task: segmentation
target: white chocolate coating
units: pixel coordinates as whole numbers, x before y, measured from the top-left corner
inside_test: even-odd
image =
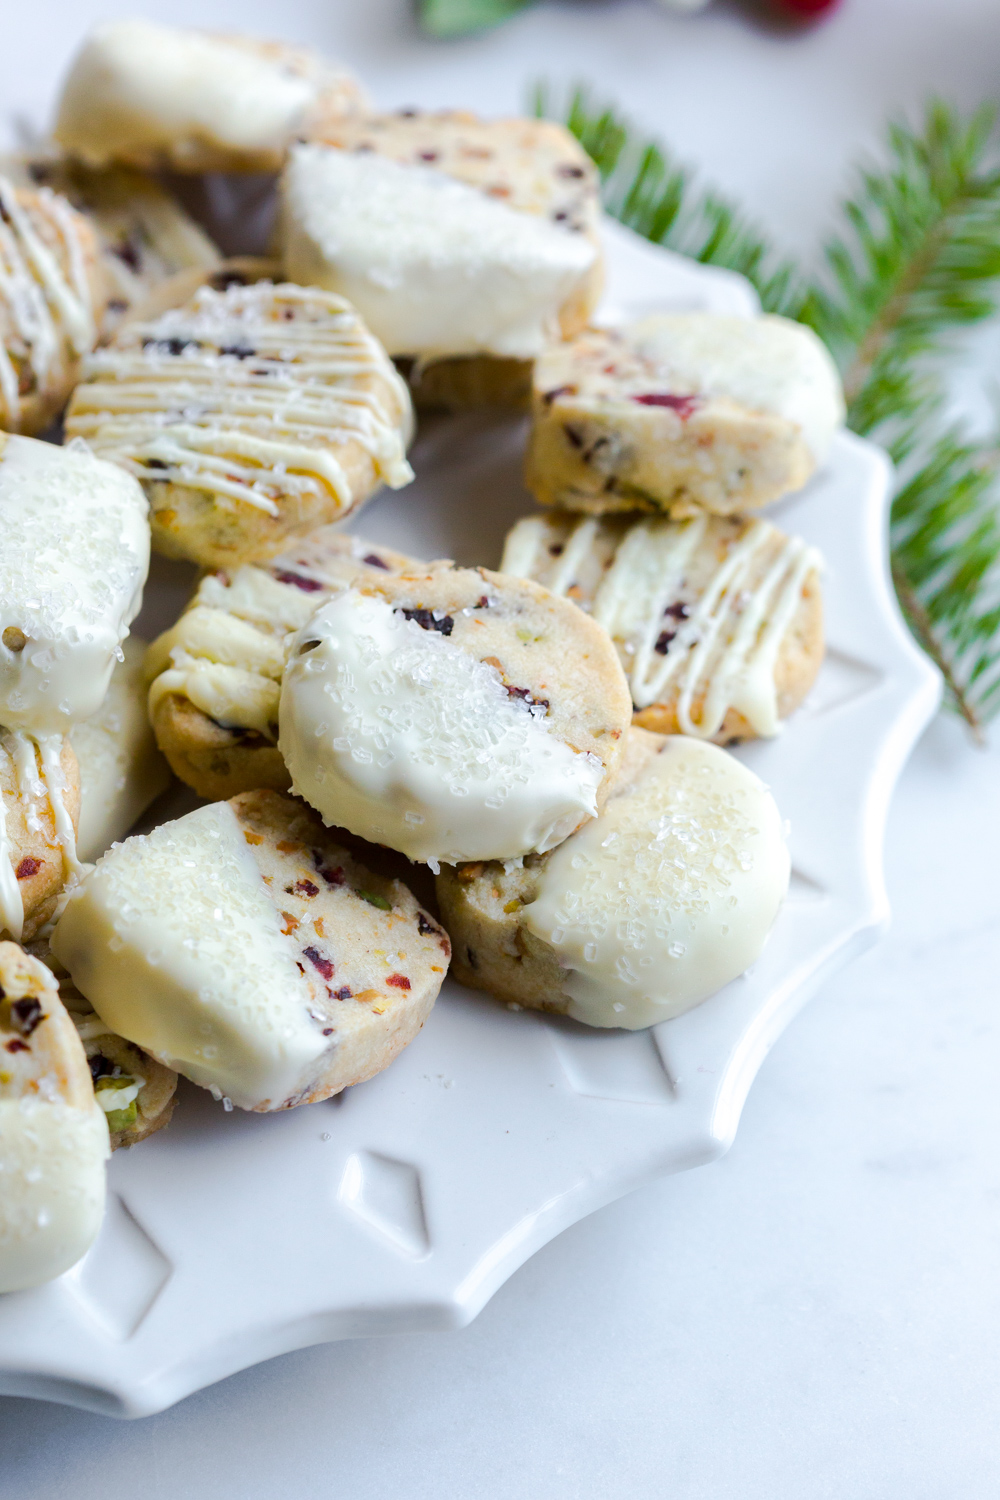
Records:
[[[281,495],[329,493],[343,512],[357,499],[333,448],[353,440],[369,453],[378,476],[394,488],[414,478],[404,454],[413,426],[408,391],[382,349],[347,302],[314,288],[259,282],[218,291],[203,286],[185,307],[170,310],[150,322],[133,322],[121,330],[113,346],[96,351],[84,364],[85,383],[76,388],[66,428],[91,443],[95,452],[145,481],[170,481],[212,493],[225,507],[237,500],[277,517]],[[367,387],[376,375],[380,389]]]
[[[51,937],[52,950],[106,1024],[197,1084],[219,1091],[243,1108],[276,1107],[301,1092],[329,1044],[310,1008],[310,992],[232,807],[216,802],[112,848],[72,896]]]
[[[541,581],[553,592],[564,597],[584,568],[601,578],[587,611],[606,628],[619,649],[636,709],[644,709],[678,688],[677,718],[684,733],[708,739],[717,735],[730,708],[741,713],[759,737],[772,737],[780,731],[775,666],[783,639],[799,604],[807,577],[823,568],[820,553],[798,538],[785,536],[766,521],[754,520],[720,562],[699,597],[684,607],[684,619],[664,621],[666,605],[682,597],[689,562],[700,551],[714,522],[707,512],[685,521],[643,520],[628,528],[615,543],[607,538],[597,517],[582,519],[567,537],[554,565],[546,543],[550,525],[546,517],[528,517],[517,523],[507,538],[500,571]]]
[[[550,334],[558,336],[557,317],[561,305],[587,277],[597,252],[589,240],[531,214],[522,213],[432,168],[401,164],[375,154],[354,154],[319,144],[293,147],[283,180],[286,271],[293,279],[339,292],[353,303],[392,355],[428,356],[481,353],[529,359],[540,352]]]
[[[497,671],[435,631],[425,630],[379,598],[351,590],[323,605],[294,641],[281,689],[279,745],[296,789],[328,822],[427,862],[509,858],[553,847],[587,816],[593,816],[604,769],[597,757],[579,754],[549,732],[543,716],[508,694]]]
[[[0,724],[36,735],[66,732],[72,724],[96,712],[106,694],[118,648],[140,606],[148,567],[150,546],[146,499],[135,479],[79,447],[60,448],[32,439],[11,435],[0,450]],[[22,649],[11,649],[8,632],[19,632],[27,639]]]
[[[321,78],[293,71],[281,57],[269,57],[232,39],[169,27],[136,18],[112,22],[95,28],[76,55],[60,100],[54,136],[67,150],[95,167],[116,159],[153,158],[160,154],[182,160],[186,152],[196,161],[206,145],[250,157],[284,151],[318,94]]]
[[[777,805],[760,780],[731,755],[715,746],[678,736],[669,738],[631,786],[612,795],[599,818],[581,829],[553,852],[544,867],[536,900],[524,908],[523,920],[530,932],[550,945],[568,972],[563,986],[573,999],[568,1014],[592,1026],[640,1029],[679,1014],[720,990],[757,959],[787,890],[790,862]]]
[[[111,1152],[105,1115],[93,1098],[88,1108],[78,1108],[59,1099],[37,1094],[19,1099],[0,1099],[0,1293],[30,1288],[49,1281],[74,1265],[90,1247],[101,1225],[105,1201],[105,1161]]]
[[[141,640],[131,635],[123,644],[125,660],[115,666],[105,700],[95,715],[73,727],[70,737],[80,770],[81,798],[77,843],[80,860],[94,862],[115,840],[122,838],[149,804],[166,788],[170,779],[169,767],[157,748],[147,714],[143,662],[146,646]]]
[[[833,438],[845,415],[840,376],[825,346],[810,329],[773,314],[751,319],[698,313],[649,316],[625,330],[625,336],[640,358],[656,367],[656,378],[674,394],[725,397],[750,410],[772,413],[797,425],[817,464],[824,462]],[[648,372],[636,373],[631,383],[647,392],[650,388]],[[615,390],[614,396],[629,399],[630,389]]]

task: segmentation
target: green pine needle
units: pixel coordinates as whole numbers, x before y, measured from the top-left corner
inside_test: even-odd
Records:
[[[1000,287],[1000,166],[990,144],[995,111],[985,107],[966,120],[941,102],[932,102],[919,129],[896,123],[888,130],[884,162],[862,169],[858,189],[842,206],[843,228],[827,243],[821,280],[810,285],[794,264],[777,255],[766,236],[733,203],[699,185],[694,175],[655,141],[644,140],[617,110],[593,106],[586,91],[577,87],[564,110],[557,112],[600,168],[607,211],[646,237],[701,262],[740,271],[755,285],[765,310],[797,318],[815,329],[831,349],[844,377],[850,428],[883,442],[897,463],[899,476],[891,520],[892,567],[900,602],[917,639],[943,672],[950,702],[976,733],[1000,710],[1000,438],[988,448],[971,442],[942,420],[944,377],[956,332],[994,313]],[[551,114],[545,89],[539,86],[534,101],[537,114]]]
[[[527,4],[529,0],[420,0],[418,11],[421,29],[435,38],[453,38],[471,34],[494,27],[506,21]]]

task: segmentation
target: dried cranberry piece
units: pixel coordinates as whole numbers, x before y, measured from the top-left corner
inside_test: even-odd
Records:
[[[317,580],[309,578],[291,571],[276,569],[272,571],[272,576],[279,582],[297,587],[304,592],[311,593],[323,590],[324,584]]]
[[[37,874],[44,861],[29,856],[23,858],[19,863],[16,869],[16,879],[21,880],[29,879]]]
[[[381,558],[374,553],[370,553],[361,560],[367,565],[375,567],[389,572],[389,565]]]
[[[40,1002],[36,997],[30,997],[11,1002],[11,1019],[13,1027],[22,1037],[30,1036],[40,1022],[44,1019]]]
[[[399,973],[394,973],[387,977],[386,983],[403,990],[411,990],[411,982],[407,977]]]
[[[550,700],[532,698],[530,689],[504,684],[508,695],[522,701],[529,707],[541,707],[547,710],[550,706]]]
[[[142,349],[152,349],[159,353],[168,354],[172,356],[179,356],[189,349],[200,349],[203,345],[197,340],[178,337],[171,337],[162,339],[148,338],[143,340]]]
[[[344,884],[345,878],[343,868],[327,866],[322,851],[313,849],[312,854],[313,862],[318,874],[328,886],[337,887]]]
[[[700,405],[700,398],[692,395],[680,396],[663,393],[649,393],[633,396],[631,399],[638,404],[649,406],[670,408],[676,412],[682,421],[687,420]]]
[[[334,963],[313,947],[307,947],[303,949],[303,954],[317,970],[325,980],[332,979],[334,972]]]
[[[454,627],[454,619],[447,614],[437,618],[433,612],[425,608],[417,608],[411,609],[403,608],[401,612],[407,620],[415,621],[423,630],[440,632],[443,636],[450,636]]]

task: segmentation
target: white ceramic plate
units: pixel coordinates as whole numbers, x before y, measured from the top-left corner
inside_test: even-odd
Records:
[[[821,979],[876,939],[888,916],[880,862],[885,815],[897,772],[938,702],[938,677],[913,644],[899,616],[887,575],[886,533],[889,469],[877,448],[843,434],[824,473],[772,512],[779,523],[818,544],[827,559],[828,656],[812,696],[779,739],[738,752],[770,784],[790,825],[794,872],[788,902],[755,970],[695,1010],[648,1032],[613,1034],[510,1010],[449,981],[424,1032],[386,1073],[332,1101],[273,1117],[225,1112],[204,1092],[182,1084],[180,1105],[169,1130],[111,1162],[108,1214],[99,1240],[78,1267],[47,1287],[0,1298],[0,1392],[45,1397],[120,1416],[149,1414],[251,1363],[310,1343],[356,1335],[463,1326],[528,1255],[583,1215],[655,1176],[710,1161],[730,1145],[750,1082],[769,1046]],[[495,565],[509,524],[532,507],[520,484],[521,421],[469,415],[429,424],[415,445],[416,484],[373,501],[356,524],[366,537],[421,554]],[[618,319],[663,307],[699,307],[753,316],[754,296],[738,277],[693,266],[611,226],[608,313]],[[159,565],[152,580],[144,634],[174,618],[188,582],[185,570]]]

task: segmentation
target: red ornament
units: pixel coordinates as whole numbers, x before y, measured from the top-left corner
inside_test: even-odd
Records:
[[[817,19],[825,13],[834,9],[840,0],[771,0],[773,8],[780,13],[793,18],[804,20]]]

